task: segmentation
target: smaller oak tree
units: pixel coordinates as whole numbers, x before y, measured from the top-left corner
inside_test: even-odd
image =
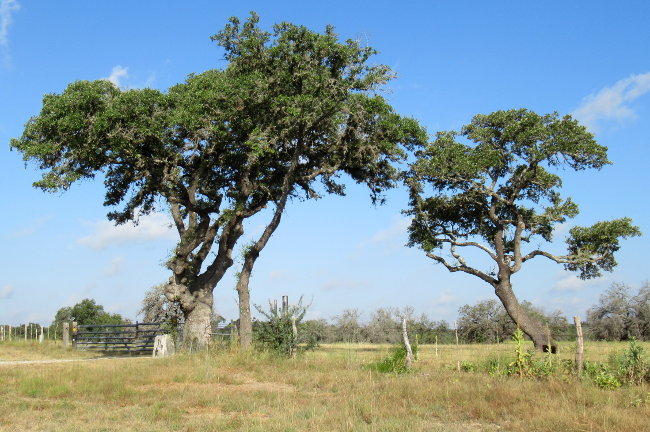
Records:
[[[492,286],[511,318],[533,341],[537,350],[543,350],[549,339],[544,325],[521,307],[512,288],[511,277],[529,260],[541,256],[564,265],[566,270],[577,271],[582,279],[598,277],[601,270],[611,271],[617,264],[613,254],[619,249],[619,239],[641,235],[629,218],[599,222],[590,227],[573,227],[567,239],[568,252],[564,255],[555,255],[538,247],[525,252],[524,247],[533,240],[551,241],[555,226],[578,214],[578,207],[570,198],[562,199],[559,192],[563,180],[553,171],[565,167],[578,171],[590,168],[599,169],[610,162],[607,158],[607,148],[598,144],[591,133],[569,116],[559,118],[557,113],[542,115],[523,109],[477,115],[459,133],[452,131],[438,133],[435,140],[417,153],[417,158],[405,178],[410,190],[410,207],[405,213],[412,216],[409,245],[422,248],[428,257],[443,265],[451,272],[464,272],[477,277]],[[497,265],[492,268],[480,269],[470,264],[461,250],[469,248],[478,250]],[[447,247],[451,257],[445,257],[436,250]],[[459,134],[467,142],[458,142]]]

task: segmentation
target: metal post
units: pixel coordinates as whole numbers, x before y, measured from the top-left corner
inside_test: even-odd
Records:
[[[72,325],[72,347],[76,349],[77,347],[77,337],[78,327],[77,322],[73,322]]]

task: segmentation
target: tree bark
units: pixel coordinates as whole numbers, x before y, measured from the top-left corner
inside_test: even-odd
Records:
[[[183,329],[183,344],[185,347],[190,346],[204,347],[208,345],[211,339],[211,324],[213,301],[213,294],[211,289],[209,292],[205,292],[195,297],[196,300],[190,305],[182,306],[185,316],[185,321]]]
[[[510,281],[500,281],[495,287],[495,292],[501,301],[508,314],[524,333],[531,338],[537,351],[544,352],[547,348],[556,353],[556,347],[554,342],[547,332],[545,326],[535,318],[527,314],[521,307],[512,289]]]
[[[185,319],[182,338],[184,347],[197,347],[202,348],[208,345],[211,339],[211,324],[213,301],[213,285],[198,286],[198,282],[192,286],[188,286],[177,284],[170,282],[167,286],[165,292],[166,297],[172,301],[178,301],[183,312]]]
[[[250,300],[249,283],[252,271],[254,260],[249,259],[247,255],[238,279],[237,288],[239,303],[239,338],[240,348],[244,350],[250,349],[252,345],[252,324],[250,304]]]

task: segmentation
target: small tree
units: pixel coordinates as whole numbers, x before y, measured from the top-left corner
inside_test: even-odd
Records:
[[[163,323],[173,333],[177,333],[181,324],[185,321],[182,309],[180,305],[177,301],[170,301],[165,294],[166,284],[160,284],[151,288],[146,292],[142,303],[142,307],[138,313],[142,316],[145,322],[154,322]]]
[[[521,270],[524,263],[540,256],[564,265],[567,270],[579,272],[579,277],[585,279],[599,277],[601,270],[611,271],[617,264],[613,254],[620,248],[619,239],[641,235],[629,218],[599,222],[590,227],[573,227],[566,241],[568,249],[566,255],[555,255],[540,248],[524,249],[534,241],[551,241],[555,227],[578,214],[578,206],[570,199],[562,199],[559,192],[563,181],[555,172],[563,167],[578,171],[591,168],[599,169],[608,164],[606,147],[600,146],[589,132],[569,116],[559,118],[557,114],[540,115],[524,109],[475,116],[460,132],[439,132],[433,142],[417,153],[417,158],[406,177],[406,182],[410,189],[410,206],[406,213],[412,216],[409,245],[421,248],[429,258],[443,265],[451,272],[464,272],[480,279],[492,287],[510,316],[533,341],[537,350],[541,351],[548,340],[546,329],[540,321],[522,309],[511,284],[511,276]],[[475,249],[492,263],[482,268],[469,262],[462,249]],[[448,258],[437,251],[444,248],[449,251]],[[465,138],[468,142],[458,142],[459,137]]]
[[[121,324],[127,322],[118,314],[111,314],[105,311],[103,306],[98,304],[92,299],[84,299],[71,307],[64,307],[59,309],[55,315],[54,324],[60,323],[74,321],[81,325],[98,324],[102,325],[109,324]]]
[[[621,283],[613,283],[606,292],[601,295],[598,304],[589,309],[587,316],[587,320],[592,337],[604,340],[628,340],[633,339],[650,340],[650,285],[647,281],[634,296],[631,287]]]

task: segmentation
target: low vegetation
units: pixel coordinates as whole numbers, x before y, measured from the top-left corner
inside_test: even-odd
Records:
[[[222,350],[183,354],[163,359],[125,359],[38,365],[0,366],[0,430],[66,431],[75,430],[104,431],[220,431],[235,430],[258,431],[405,431],[538,431],[577,430],[606,431],[645,430],[650,412],[650,388],[647,382],[632,379],[611,390],[587,378],[580,380],[567,373],[538,374],[484,373],[488,365],[505,372],[516,359],[514,343],[494,345],[420,345],[418,360],[410,374],[378,373],[368,366],[380,361],[390,354],[392,346],[371,344],[330,344],[289,359],[270,353],[241,353]],[[643,357],[650,344],[636,343],[588,343],[585,352],[589,365],[606,364],[610,372],[631,359]],[[28,356],[38,345],[14,343],[1,345],[0,360],[4,360],[8,345]],[[568,364],[572,358],[573,346],[560,343],[560,355],[552,358],[558,364]],[[537,364],[547,358],[535,353],[529,360]],[[533,349],[532,343],[523,341],[523,353]],[[616,358],[622,360],[618,365],[608,362]],[[588,378],[592,372],[588,366],[585,371]]]

